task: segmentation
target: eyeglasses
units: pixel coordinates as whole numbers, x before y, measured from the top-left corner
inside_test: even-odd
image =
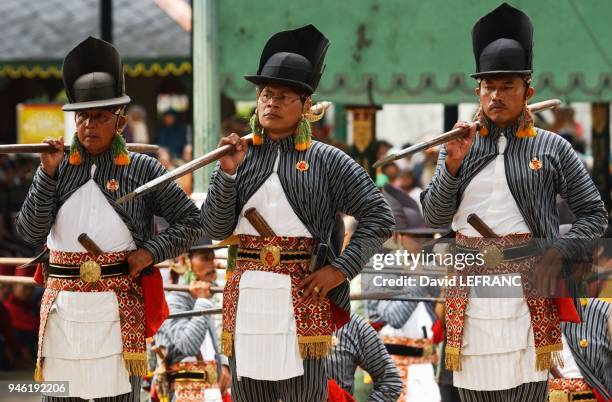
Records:
[[[302,98],[303,97],[297,96],[277,95],[273,95],[267,92],[262,92],[259,96],[258,101],[266,105],[270,100],[274,99],[278,101],[282,106],[287,106]]]
[[[76,113],[76,124],[83,124],[87,121],[90,123],[100,124],[100,125],[109,123],[111,121],[118,115],[114,113],[109,111],[102,111],[99,110],[95,111],[81,111]]]

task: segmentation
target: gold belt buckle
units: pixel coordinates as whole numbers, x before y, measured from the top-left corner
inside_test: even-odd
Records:
[[[80,279],[88,283],[93,283],[97,281],[101,278],[101,266],[96,262],[92,260],[83,262],[80,266]]]
[[[274,267],[279,265],[280,263],[281,249],[277,246],[270,245],[268,246],[264,246],[260,251],[260,260],[263,265],[267,267]]]
[[[559,390],[551,390],[549,394],[549,397],[548,401],[551,402],[569,402],[569,395],[565,391]]]
[[[493,244],[489,244],[481,247],[479,252],[482,254],[485,267],[490,268],[495,268],[504,260],[503,253],[497,246]]]

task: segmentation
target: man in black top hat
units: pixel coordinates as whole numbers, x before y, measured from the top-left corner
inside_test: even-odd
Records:
[[[126,122],[123,112],[130,98],[125,94],[123,68],[119,54],[111,44],[89,36],[65,57],[63,68],[64,82],[69,101],[63,110],[75,112],[76,129],[69,156],[65,156],[63,140],[47,140],[57,151],[43,155],[28,195],[17,218],[17,229],[23,238],[36,247],[49,249],[49,262],[44,273],[45,292],[43,297],[36,376],[37,380],[70,382],[69,396],[78,400],[100,398],[119,401],[139,400],[141,376],[146,373],[145,336],[153,336],[167,313],[160,273],[154,267],[148,275],[139,275],[143,269],[184,252],[202,234],[200,212],[184,192],[173,183],[160,187],[155,194],[120,206],[114,200],[166,172],[154,157],[128,152],[121,134]],[[87,234],[102,252],[97,256],[90,254],[78,240],[83,232]],[[159,235],[152,235],[153,214],[163,217],[171,225]]]
[[[477,94],[481,103],[477,116],[481,129],[475,136],[475,126],[460,122],[455,126],[470,129],[470,138],[451,141],[442,148],[434,178],[421,196],[424,218],[432,226],[452,225],[457,234],[456,249],[465,255],[477,253],[498,256],[478,266],[469,266],[456,275],[468,272],[472,275],[520,276],[521,288],[505,298],[488,294],[477,298],[475,289],[457,287],[448,289],[446,301],[446,367],[454,372],[454,380],[463,401],[546,401],[547,378],[551,363],[558,360],[562,349],[559,312],[551,296],[551,289],[563,262],[581,254],[580,239],[595,239],[602,234],[607,220],[605,208],[591,178],[569,143],[556,134],[535,127],[526,103],[535,94],[531,84],[533,52],[533,27],[529,17],[519,10],[504,3],[477,21],[472,30],[473,47],[476,64]],[[556,194],[566,199],[577,220],[570,231],[560,237]],[[496,235],[496,239],[485,239],[466,220],[471,213],[477,214]],[[531,239],[539,240],[536,244],[545,244],[544,254],[540,256]]]
[[[239,401],[297,401],[320,402],[326,400],[327,390],[325,358],[330,352],[333,331],[348,322],[350,316],[349,282],[390,235],[394,221],[390,209],[366,172],[342,151],[311,139],[308,117],[312,96],[322,75],[325,54],[330,42],[313,25],[278,33],[270,38],[264,48],[257,74],[245,77],[257,85],[257,109],[251,120],[254,137],[253,146],[249,146],[235,134],[221,140],[220,145],[235,144],[235,152],[222,158],[215,169],[203,209],[205,231],[212,239],[224,239],[233,233],[239,236],[236,266],[225,287],[222,344],[232,370],[232,397]],[[309,271],[311,257],[328,244],[338,212],[354,216],[360,222],[346,249],[339,255],[328,254],[327,262],[313,272]],[[274,233],[266,235],[252,226],[243,214],[250,208],[256,208]]]

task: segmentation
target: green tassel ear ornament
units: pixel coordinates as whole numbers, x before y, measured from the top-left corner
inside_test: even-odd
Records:
[[[115,164],[121,166],[127,165],[130,163],[130,159],[126,142],[122,135],[115,133],[111,146],[111,150]],[[80,165],[83,160],[84,149],[78,138],[77,134],[75,132],[71,143],[69,155],[69,163],[72,165]]]
[[[312,134],[311,128],[311,124],[304,115],[299,123],[295,134],[294,135],[294,146],[297,151],[305,151],[310,146]]]
[[[115,165],[124,166],[130,164],[130,159],[125,139],[119,132],[116,132],[111,147]]]
[[[258,118],[257,114],[257,110],[255,110],[255,111],[251,117],[249,123],[249,125],[253,134],[253,145],[258,146],[262,145],[263,143],[263,129],[260,124]]]
[[[297,151],[305,151],[310,146],[312,137],[311,124],[304,114],[298,124],[298,126],[294,135],[294,146]],[[249,125],[253,134],[253,145],[258,146],[263,145],[263,139],[264,131],[259,122],[256,110],[249,120]]]
[[[82,162],[82,157],[84,150],[82,145],[78,139],[76,131],[73,136],[70,148],[69,157],[69,165],[80,165]]]

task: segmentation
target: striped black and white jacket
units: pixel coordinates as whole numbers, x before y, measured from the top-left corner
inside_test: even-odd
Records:
[[[581,323],[562,322],[561,327],[580,372],[589,385],[597,390],[607,400],[612,400],[612,336],[609,332],[609,322],[612,318],[612,305],[608,302],[598,299],[589,299],[588,304],[581,309]],[[580,347],[581,340],[586,340],[586,347]]]
[[[355,371],[359,366],[373,378],[373,388],[368,397],[367,402],[387,402],[396,401],[401,393],[403,386],[399,371],[373,327],[357,314],[352,314],[349,323],[335,332],[336,342],[331,354],[327,359],[327,370],[329,378],[334,379],[343,389],[352,394],[354,390]]]
[[[363,168],[342,151],[324,143],[313,141],[307,151],[299,152],[295,150],[292,136],[276,141],[264,136],[264,143],[260,146],[250,146],[243,162],[239,167],[234,179],[221,171],[218,163],[213,173],[206,200],[202,208],[205,232],[212,239],[223,239],[231,235],[236,226],[240,212],[246,203],[272,173],[276,158],[280,155],[277,173],[286,196],[293,210],[316,240],[327,242],[333,227],[336,214],[340,212],[357,218],[358,225],[346,249],[331,263],[344,273],[349,281],[359,274],[374,253],[378,252],[383,242],[390,237],[394,223],[393,215],[383,196]],[[329,293],[330,300],[346,311],[350,311],[348,281]],[[301,160],[308,163],[308,170],[298,170],[296,166]]]
[[[599,193],[584,166],[569,143],[558,135],[538,128],[536,137],[521,138],[515,137],[516,125],[504,129],[492,127],[488,136],[476,135],[473,145],[463,161],[457,177],[452,176],[445,167],[446,152],[445,146],[441,148],[435,175],[421,195],[424,217],[427,223],[434,227],[441,227],[450,224],[462,198],[463,193],[470,182],[483,168],[497,156],[497,140],[503,131],[508,141],[504,152],[505,170],[508,185],[522,215],[534,238],[553,240],[553,244],[568,260],[584,254],[584,241],[601,237],[607,224],[607,212]],[[557,194],[566,199],[570,208],[577,218],[569,232],[559,238],[559,217],[556,202]],[[530,169],[530,161],[535,157],[542,163],[540,169]]]
[[[68,198],[91,178],[91,170],[93,163],[97,167],[93,178],[106,198],[130,231],[137,247],[146,249],[152,253],[155,263],[177,256],[189,248],[203,233],[200,211],[183,191],[173,182],[161,186],[149,194],[133,199],[122,205],[116,204],[115,199],[131,192],[143,184],[167,172],[156,159],[143,154],[130,153],[131,163],[125,166],[115,166],[110,150],[97,156],[92,156],[85,152],[81,165],[70,165],[66,156],[61,163],[54,178],[50,177],[39,167],[36,172],[28,194],[17,218],[17,230],[24,240],[38,248],[44,246],[48,234],[53,225],[59,209]],[[168,229],[157,235],[153,233],[153,215],[162,216],[170,225]],[[111,193],[106,186],[112,178],[118,182],[118,189]]]

